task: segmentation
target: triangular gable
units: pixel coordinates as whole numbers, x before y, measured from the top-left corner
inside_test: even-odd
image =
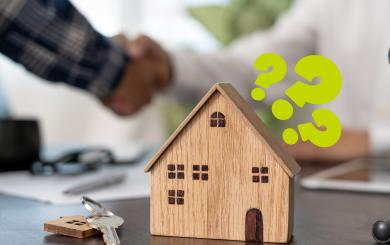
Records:
[[[254,130],[260,137],[264,138],[263,142],[268,144],[268,148],[272,150],[277,161],[287,174],[291,177],[295,176],[300,171],[300,167],[289,153],[284,148],[279,141],[272,136],[269,129],[268,129],[250,106],[240,95],[231,84],[225,83],[216,83],[201,100],[165,143],[144,168],[145,172],[150,171],[153,166],[166,150],[192,119],[216,91],[220,92],[223,96],[243,114],[243,118],[251,125]]]

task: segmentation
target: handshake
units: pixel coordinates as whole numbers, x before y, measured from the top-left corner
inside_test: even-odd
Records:
[[[170,61],[168,55],[158,43],[146,36],[140,36],[134,40],[130,40],[122,34],[120,34],[112,38],[119,43],[120,43],[131,59],[125,68],[119,83],[110,96],[102,101],[104,105],[111,109],[115,113],[121,116],[128,116],[134,114],[145,105],[151,102],[153,95],[157,92],[162,90],[169,84],[172,75]]]

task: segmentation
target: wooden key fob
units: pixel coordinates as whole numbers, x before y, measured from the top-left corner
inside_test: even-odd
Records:
[[[58,219],[50,221],[44,223],[44,231],[73,237],[80,238],[85,238],[96,235],[102,233],[88,225],[86,218],[80,215],[77,216],[71,216],[61,217]]]

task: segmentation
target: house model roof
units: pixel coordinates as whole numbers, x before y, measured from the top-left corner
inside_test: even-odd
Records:
[[[247,123],[253,127],[255,133],[260,137],[264,139],[263,141],[273,153],[274,157],[287,174],[291,177],[295,176],[300,171],[300,167],[287,150],[283,147],[281,142],[273,136],[267,127],[256,114],[249,104],[244,100],[231,84],[225,83],[216,83],[209,91],[187,117],[180,125],[145,167],[145,172],[149,172],[165,151],[182,131],[210,98],[211,98],[214,93],[218,92],[222,94],[226,100],[240,112],[242,113]]]

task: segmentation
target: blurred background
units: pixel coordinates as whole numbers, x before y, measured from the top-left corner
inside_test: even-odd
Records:
[[[68,144],[89,145],[104,145],[108,142],[119,144],[125,144],[129,141],[137,141],[148,144],[156,144],[161,143],[185,116],[193,106],[176,102],[173,98],[160,97],[144,110],[133,117],[127,118],[119,118],[100,105],[94,98],[84,92],[63,85],[44,82],[27,72],[20,66],[1,56],[0,61],[0,80],[5,100],[1,102],[0,110],[6,110],[15,118],[36,118],[40,121],[43,141],[44,145]],[[131,37],[143,33],[148,35],[160,42],[165,48],[175,51],[183,50],[201,52],[207,52],[221,49],[239,37],[255,30],[270,28],[279,14],[290,6],[292,1],[284,1],[262,0],[255,1],[247,0],[166,0],[162,1],[142,0],[73,0],[72,2],[84,13],[97,30],[108,36],[123,32]]]

